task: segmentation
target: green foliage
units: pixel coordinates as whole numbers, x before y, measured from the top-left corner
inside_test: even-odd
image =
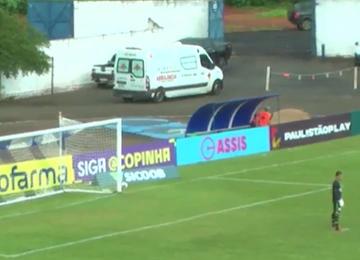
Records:
[[[265,18],[280,17],[286,17],[287,13],[287,9],[282,7],[278,7],[280,8],[272,8],[268,10],[265,10],[259,13],[257,16],[261,18]]]
[[[19,14],[26,15],[28,2],[27,0],[0,0],[0,9],[3,9],[12,14]]]
[[[289,0],[225,0],[225,3],[232,6],[242,7],[247,6],[267,6],[272,5],[270,6],[278,5],[282,5],[293,1]]]
[[[40,74],[48,70],[49,66],[49,61],[48,56],[39,48],[48,46],[48,41],[37,31],[27,24],[26,20],[16,15],[12,15],[6,12],[2,9],[0,9],[0,23],[1,27],[0,32],[0,73],[7,77],[12,76],[17,76],[20,70],[25,74],[33,72]]]

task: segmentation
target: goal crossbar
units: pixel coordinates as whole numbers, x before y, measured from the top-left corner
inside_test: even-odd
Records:
[[[80,128],[84,128],[97,127],[108,124],[113,124],[120,123],[121,125],[121,119],[108,119],[110,120],[105,120],[93,122],[81,123],[75,124],[68,126],[59,127],[42,130],[33,131],[24,133],[12,134],[10,135],[0,136],[0,142],[16,139],[26,138],[48,134],[53,134],[66,131],[72,131],[77,130]]]

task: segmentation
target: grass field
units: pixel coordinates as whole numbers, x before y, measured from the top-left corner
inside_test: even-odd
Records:
[[[279,8],[268,9],[260,11],[257,15],[258,17],[263,18],[280,17],[286,18],[287,16],[287,9],[283,7],[277,7]]]
[[[31,259],[142,259],[153,260],[164,259],[181,260],[188,259],[226,260],[231,259],[302,260],[321,259],[332,260],[359,259],[360,253],[360,217],[359,189],[360,181],[359,163],[360,153],[360,138],[350,138],[337,141],[274,152],[263,155],[198,165],[180,169],[182,178],[175,181],[129,187],[126,193],[101,197],[100,195],[70,194],[60,195],[45,199],[0,208],[1,233],[0,238],[0,258]],[[344,170],[344,196],[346,205],[341,219],[343,226],[349,228],[348,232],[336,233],[330,229],[331,200],[329,187],[336,169]]]

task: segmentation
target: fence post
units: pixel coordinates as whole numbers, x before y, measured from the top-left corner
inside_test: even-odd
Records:
[[[357,90],[358,88],[358,68],[356,65],[354,68],[354,90]]]
[[[265,90],[267,93],[270,89],[270,81],[271,71],[271,67],[269,66],[267,66],[266,73],[266,81]]]
[[[321,53],[323,60],[325,57],[325,44],[322,44],[321,47]]]

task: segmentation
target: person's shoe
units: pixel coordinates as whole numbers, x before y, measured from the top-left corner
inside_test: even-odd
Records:
[[[339,224],[335,224],[335,231],[340,232],[342,231],[340,225]]]

